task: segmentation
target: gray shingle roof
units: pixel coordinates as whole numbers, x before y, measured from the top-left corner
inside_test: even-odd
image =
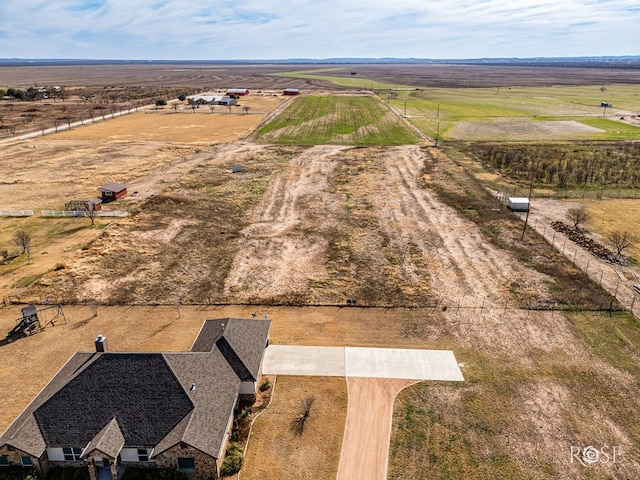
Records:
[[[36,409],[45,402],[57,391],[69,381],[73,376],[84,369],[93,359],[96,353],[75,353],[53,378],[27,407],[23,412],[0,437],[0,446],[9,444],[35,457],[40,457],[46,448],[46,444],[33,414]]]
[[[36,418],[48,447],[81,447],[88,444],[106,424],[116,417],[120,428],[128,446],[153,447],[170,432],[177,423],[195,407],[161,354],[104,353],[97,356],[91,365],[72,379],[33,413]]]
[[[190,421],[184,427],[179,440],[213,456],[219,458],[224,447],[223,442],[227,426],[233,412],[240,385],[240,380],[226,360],[218,350],[205,353],[174,353],[164,354],[167,361],[196,406],[190,417]],[[155,447],[154,455],[158,454],[177,443],[168,438]],[[179,432],[172,432],[171,437]],[[193,383],[195,388],[191,390]]]
[[[190,352],[174,353],[76,353],[0,438],[0,445],[9,444],[39,458],[47,447],[91,447],[115,458],[122,447],[154,448],[154,456],[182,441],[217,458],[221,455],[227,426],[233,412],[241,381],[257,377],[271,322],[262,320],[220,319],[205,322]]]
[[[244,381],[255,380],[258,376],[272,321],[252,319],[224,318],[226,319],[207,320],[203,325],[191,349],[192,352],[200,352],[209,351],[215,346],[223,353],[238,375]]]

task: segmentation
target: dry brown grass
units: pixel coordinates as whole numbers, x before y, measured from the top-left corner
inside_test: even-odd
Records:
[[[334,479],[337,473],[346,417],[347,403],[347,389],[345,379],[333,377],[328,378],[312,377],[279,376],[276,381],[274,396],[268,408],[255,421],[241,476],[247,479],[279,480],[284,478],[307,479]],[[312,396],[315,397],[302,434],[298,435],[291,430],[291,423],[300,413],[300,402]]]
[[[607,243],[610,249],[611,247],[606,240],[607,235],[615,231],[627,231],[636,235],[640,238],[640,204],[637,200],[625,199],[611,200],[592,201],[588,202],[588,211],[590,218],[587,223],[588,228],[602,237],[603,243]],[[636,260],[636,262],[640,262],[640,244],[635,246],[624,251],[623,254]]]

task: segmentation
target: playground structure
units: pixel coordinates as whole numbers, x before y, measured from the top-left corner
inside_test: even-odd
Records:
[[[16,320],[16,324],[14,328],[8,332],[4,340],[0,341],[0,345],[6,344],[23,337],[30,336],[43,331],[48,326],[55,326],[63,323],[66,324],[67,320],[61,305],[46,305],[39,309],[34,305],[29,305],[22,308],[22,317]]]

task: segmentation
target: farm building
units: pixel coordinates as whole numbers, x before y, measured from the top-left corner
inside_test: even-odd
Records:
[[[283,95],[299,95],[299,89],[295,88],[288,88],[283,91]]]
[[[228,96],[233,95],[242,96],[249,95],[249,90],[244,88],[230,88],[229,90],[228,88],[226,93]]]
[[[31,467],[44,474],[53,466],[87,466],[92,480],[116,480],[128,466],[174,468],[194,480],[214,479],[218,477],[238,401],[244,399],[253,400],[269,335],[270,321],[227,318],[205,321],[189,353],[114,353],[107,350],[105,337],[98,336],[95,352],[75,353],[0,438],[0,467],[13,465]]]
[[[507,208],[512,211],[519,212],[527,212],[530,207],[530,202],[529,198],[523,197],[507,197]]]
[[[237,104],[237,100],[234,98],[222,96],[198,95],[193,95],[186,98],[190,106],[191,105],[215,105],[232,106]]]
[[[115,182],[111,182],[97,189],[101,192],[101,198],[103,202],[113,201],[119,199],[123,197],[128,193],[126,186]]]

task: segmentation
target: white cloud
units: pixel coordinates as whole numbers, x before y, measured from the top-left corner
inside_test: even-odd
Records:
[[[405,0],[401,2],[353,0],[347,3],[330,0],[293,0],[286,2],[247,0],[212,2],[197,0],[3,0],[0,12],[0,57],[24,57],[196,59],[323,57],[380,57],[384,56],[444,58],[610,55],[636,54],[640,38],[636,25],[640,10],[635,0],[590,1],[564,0],[472,0],[453,2],[446,0]]]

